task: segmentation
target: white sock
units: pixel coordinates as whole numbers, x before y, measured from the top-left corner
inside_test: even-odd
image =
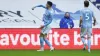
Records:
[[[85,38],[83,36],[81,39],[84,45],[84,48],[86,48]]]
[[[91,39],[88,39],[88,49],[92,48],[91,47]]]

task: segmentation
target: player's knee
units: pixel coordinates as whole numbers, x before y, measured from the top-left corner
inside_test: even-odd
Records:
[[[44,34],[44,38],[47,37],[47,34]]]
[[[43,41],[46,41],[46,37],[42,38],[45,40]]]
[[[46,39],[44,38],[43,38],[44,40]]]
[[[41,32],[39,37],[44,37],[42,33]]]
[[[81,36],[81,38],[86,38],[83,36]]]
[[[92,38],[90,37],[88,37],[88,40]]]

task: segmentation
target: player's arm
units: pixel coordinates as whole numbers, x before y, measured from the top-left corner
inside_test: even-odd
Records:
[[[93,24],[95,27],[96,23],[96,19],[93,15],[93,20],[94,20]]]
[[[46,7],[42,5],[39,5],[32,8],[32,10],[33,10],[38,7],[41,7],[46,9]]]
[[[96,19],[93,12],[92,11],[93,22],[94,20],[93,25],[94,27],[96,24]]]
[[[82,16],[80,16],[79,28],[80,26],[81,28],[82,22]]]
[[[83,26],[82,25],[82,18],[83,20],[82,15],[82,11],[80,9],[80,16],[79,27]]]

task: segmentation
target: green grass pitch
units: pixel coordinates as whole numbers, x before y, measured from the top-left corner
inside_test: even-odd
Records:
[[[58,50],[52,51],[46,50],[43,52],[38,52],[35,50],[0,50],[0,56],[100,56],[100,50],[92,50],[91,53],[88,53],[86,49],[86,51],[78,50]]]

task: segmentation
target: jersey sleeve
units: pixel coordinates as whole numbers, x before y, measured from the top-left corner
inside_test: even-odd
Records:
[[[47,8],[43,5],[38,5],[33,8],[40,7],[45,8],[45,9]]]

